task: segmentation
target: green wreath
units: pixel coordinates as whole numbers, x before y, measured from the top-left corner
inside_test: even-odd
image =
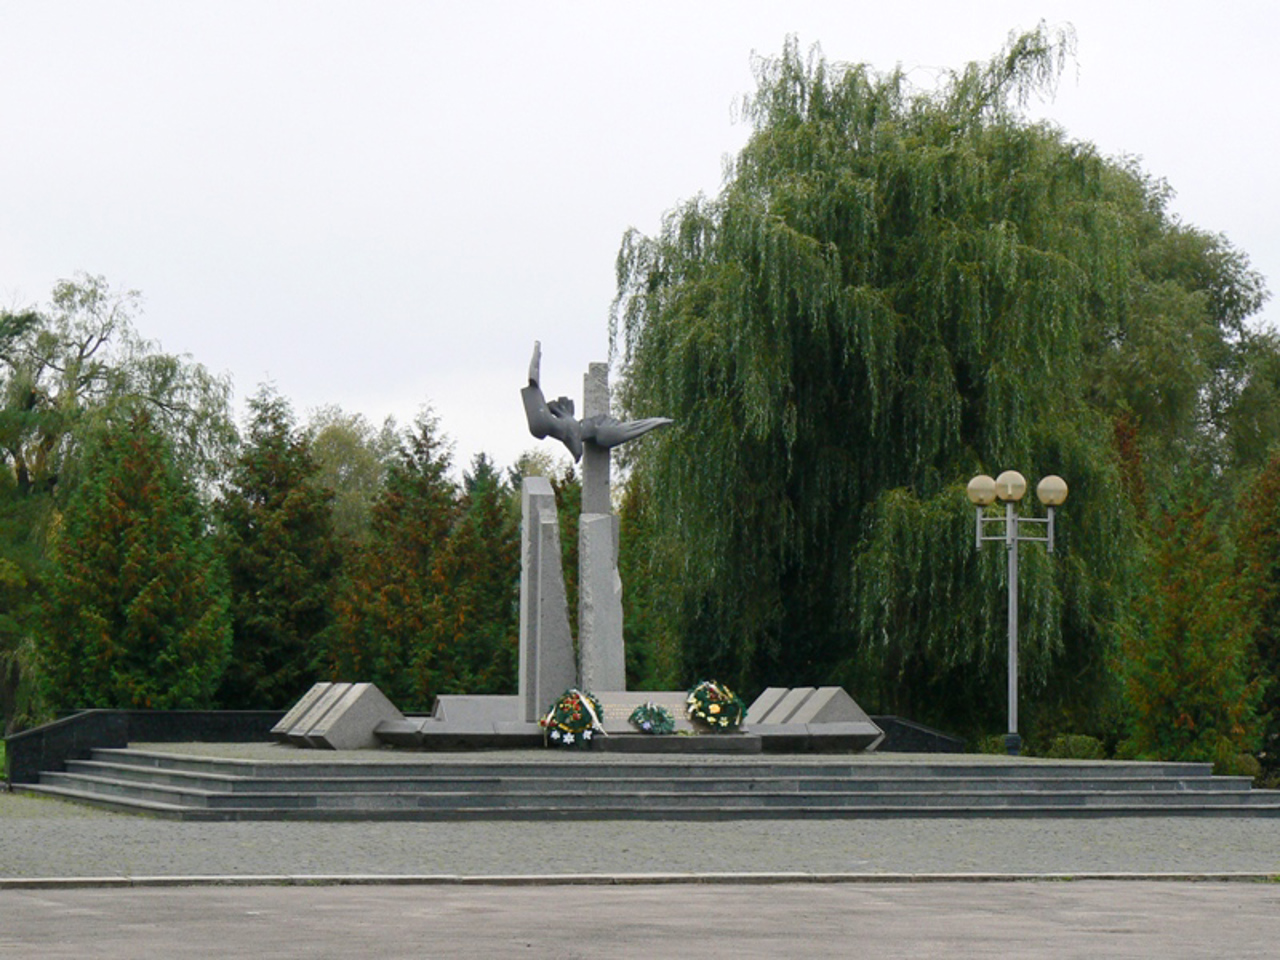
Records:
[[[602,724],[603,708],[598,700],[591,694],[571,688],[563,694],[540,721],[540,725],[547,730],[546,741],[552,746],[573,748],[589,746],[597,733],[604,734]]]
[[[726,732],[737,729],[746,717],[747,709],[742,700],[727,687],[714,680],[700,682],[689,693],[685,704],[689,719],[705,727],[712,732]]]
[[[641,732],[649,734],[661,735],[670,734],[674,731],[674,718],[666,708],[652,702],[647,702],[636,707],[629,716],[629,722]]]

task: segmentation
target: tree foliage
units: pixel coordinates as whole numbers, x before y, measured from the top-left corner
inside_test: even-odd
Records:
[[[167,439],[154,427],[147,411],[138,411],[126,422],[112,424],[92,442],[88,464],[58,529],[54,548],[48,629],[39,650],[45,697],[56,711],[93,707],[138,708],[209,708],[229,657],[230,633],[225,582],[207,533],[207,518],[190,482],[178,473]]]
[[[0,610],[0,708],[6,729],[41,717],[34,653],[41,645],[48,593],[49,545],[55,525],[89,462],[87,455],[93,436],[129,419],[138,409],[146,409],[153,427],[166,434],[185,474],[194,477],[202,494],[209,490],[224,453],[235,438],[229,414],[229,384],[187,358],[166,354],[138,335],[133,324],[141,301],[136,293],[114,291],[102,277],[84,275],[56,284],[48,308],[0,313],[0,564],[4,610]]]
[[[218,696],[223,706],[242,709],[285,708],[295,701],[314,681],[323,658],[323,635],[332,622],[332,603],[340,559],[332,523],[333,491],[313,483],[318,472],[306,435],[297,428],[288,402],[265,386],[249,401],[250,419],[247,438],[216,503],[220,548],[230,577],[234,670],[228,671]]]
[[[1054,128],[1022,120],[1018,106],[1051,88],[1072,41],[1040,29],[1013,40],[993,61],[948,74],[936,90],[915,90],[901,71],[885,74],[802,55],[793,40],[778,59],[760,61],[746,113],[755,128],[717,198],[690,200],[667,216],[657,237],[624,237],[613,323],[625,364],[624,403],[629,416],[668,415],[677,420],[636,458],[634,480],[654,492],[654,551],[681,558],[677,620],[687,670],[707,671],[751,692],[766,684],[845,683],[867,706],[957,728],[996,728],[1003,711],[1003,556],[974,554],[971,511],[961,487],[971,475],[1017,466],[1031,478],[1057,472],[1071,482],[1056,559],[1027,548],[1022,576],[1024,708],[1032,723],[1091,725],[1107,701],[1111,636],[1127,615],[1137,564],[1135,517],[1114,443],[1118,417],[1137,425],[1143,479],[1192,444],[1216,450],[1244,381],[1237,376],[1244,321],[1264,297],[1261,282],[1225,240],[1180,226],[1165,211],[1167,195],[1131,164],[1108,160]],[[1174,371],[1162,368],[1174,344],[1182,344]]]
[[[313,484],[333,491],[333,523],[335,533],[346,543],[362,543],[368,540],[373,504],[381,491],[388,465],[399,445],[394,420],[390,418],[377,430],[362,415],[348,413],[333,405],[316,410],[310,417],[307,427],[310,449],[317,466]]]
[[[445,693],[508,694],[516,687],[519,623],[519,508],[517,499],[486,456],[479,454],[465,474],[457,517],[432,562],[428,619],[425,637],[416,652],[414,666],[420,688],[435,694]]]
[[[1237,754],[1257,747],[1259,686],[1250,680],[1249,647],[1252,609],[1211,525],[1206,522],[1207,507],[1192,505],[1160,517],[1153,561],[1148,570],[1150,585],[1141,598],[1139,623],[1126,637],[1120,667],[1125,679],[1126,701],[1132,726],[1128,752],[1143,758],[1215,761],[1226,768]]]
[[[1261,687],[1259,711],[1263,726],[1263,740],[1260,760],[1272,777],[1280,772],[1280,454],[1275,454],[1246,491],[1240,510],[1238,542],[1244,569],[1241,587],[1254,625],[1251,651],[1251,672]]]
[[[426,706],[433,691],[414,662],[420,662],[419,646],[429,640],[432,596],[432,570],[458,514],[454,488],[449,478],[450,455],[434,417],[424,411],[401,439],[400,448],[388,469],[384,489],[372,508],[370,540],[353,551],[335,606],[336,624],[328,660],[331,676],[372,681],[401,709]]]
[[[182,465],[203,483],[215,475],[235,436],[229,409],[230,385],[187,358],[167,354],[138,334],[133,323],[141,302],[138,292],[114,292],[103,277],[84,275],[56,284],[49,310],[0,317],[0,361],[3,365],[3,406],[0,410],[0,446],[22,493],[53,489],[76,459],[76,451],[90,434],[124,409],[124,415],[140,404],[147,409],[156,428],[168,436]]]

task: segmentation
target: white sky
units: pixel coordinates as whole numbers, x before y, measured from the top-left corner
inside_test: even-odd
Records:
[[[481,449],[505,466],[531,446],[518,394],[535,338],[543,342],[543,388],[578,398],[587,362],[605,359],[616,252],[627,227],[654,233],[664,212],[699,192],[718,192],[724,156],[735,154],[750,131],[733,117],[742,95],[752,91],[751,54],[777,55],[789,33],[835,60],[909,69],[922,86],[940,69],[991,57],[1015,28],[1071,23],[1079,50],[1052,103],[1033,109],[1110,154],[1133,154],[1178,191],[1173,209],[1188,223],[1225,234],[1278,286],[1276,68],[1280,5],[1273,2],[831,2],[724,0],[545,2],[273,2],[269,0],[0,0],[0,306],[44,305],[55,281],[84,270],[144,294],[140,333],[233,378],[239,401],[270,380],[300,414],[330,402],[379,422],[389,413],[406,423],[424,402],[434,406],[463,466]]]

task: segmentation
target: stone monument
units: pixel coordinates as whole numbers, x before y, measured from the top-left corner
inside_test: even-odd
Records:
[[[540,386],[540,343],[535,343],[526,386],[521,391],[530,432],[539,439],[550,436],[563,442],[575,459],[582,462],[582,511],[579,522],[579,588],[577,685],[592,691],[625,691],[625,655],[620,577],[618,572],[619,522],[611,507],[611,449],[673,421],[667,418],[650,418],[624,422],[612,417],[607,363],[591,363],[584,379],[584,419],[574,420],[574,402],[566,396],[547,402]],[[535,719],[570,682],[553,691],[535,687],[524,666],[546,655],[527,647],[536,637],[524,630],[535,606],[541,611],[549,593],[532,589],[534,578],[528,568],[529,553],[526,547],[521,596],[521,697],[527,720]],[[547,585],[551,576],[548,554],[536,573],[538,584]],[[530,530],[530,502],[526,495],[524,525]],[[560,577],[557,552],[554,577]]]

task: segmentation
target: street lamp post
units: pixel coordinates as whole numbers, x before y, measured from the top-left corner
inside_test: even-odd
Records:
[[[1007,470],[994,479],[986,475],[978,475],[969,482],[966,493],[975,507],[975,545],[980,550],[984,541],[1004,541],[1008,557],[1008,731],[1005,738],[1006,749],[1012,756],[1020,753],[1021,741],[1018,731],[1018,544],[1022,541],[1046,543],[1048,552],[1054,553],[1055,508],[1065,502],[1068,492],[1067,484],[1057,475],[1045,476],[1037,486],[1037,497],[1047,508],[1047,518],[1019,517],[1016,506],[1026,492],[1026,480],[1018,471]],[[984,516],[984,509],[998,499],[1005,503],[1004,518]],[[1020,533],[1020,524],[1044,525],[1045,536]],[[1004,532],[996,535],[984,535],[984,525],[1003,522]]]

